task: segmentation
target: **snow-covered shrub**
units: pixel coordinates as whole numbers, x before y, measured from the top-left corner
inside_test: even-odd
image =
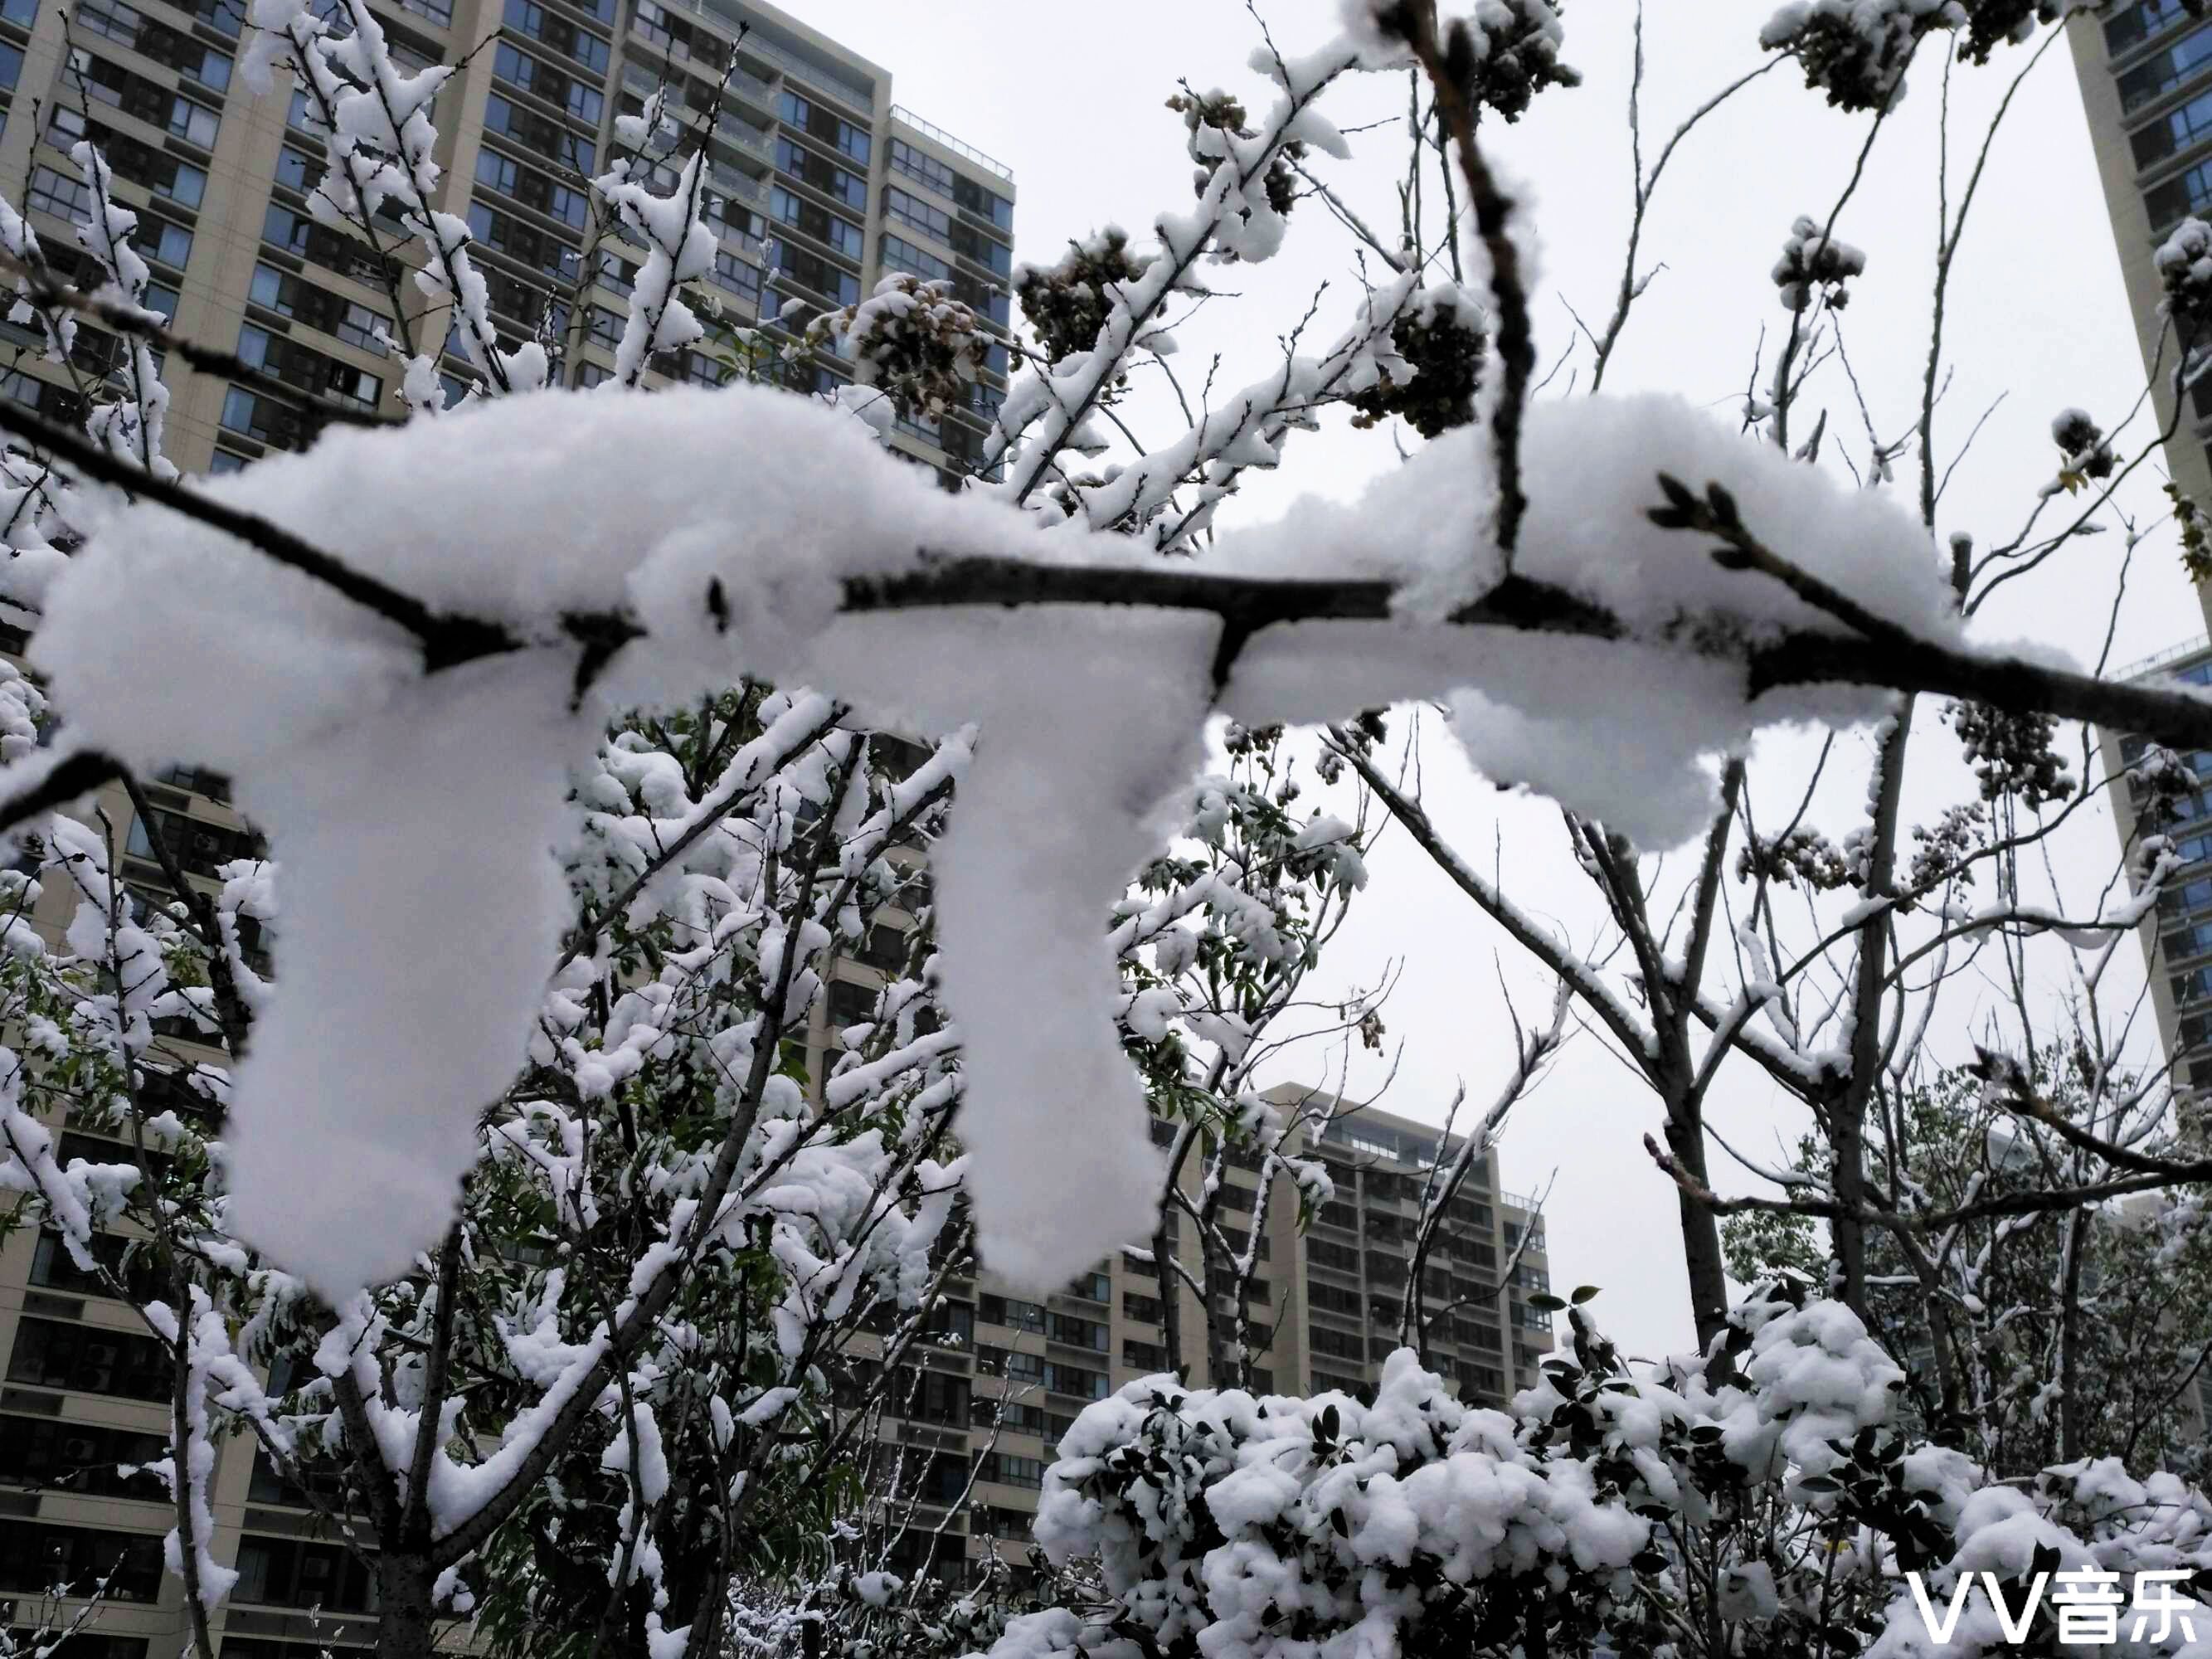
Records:
[[[1826,234],[1818,221],[1802,216],[1795,221],[1781,256],[1771,275],[1784,308],[1796,313],[1806,311],[1816,297],[1831,308],[1840,309],[1848,302],[1847,279],[1863,274],[1866,264],[1864,252]]]
[[[952,297],[950,282],[925,280],[904,272],[885,276],[868,299],[816,319],[809,327],[810,337],[841,340],[855,365],[860,382],[882,390],[902,410],[920,410],[933,416],[966,404],[988,344],[971,307]]]
[[[2025,1574],[2038,1547],[2123,1573],[2179,1565],[2212,1576],[2212,1508],[2171,1475],[2137,1484],[2110,1463],[2051,1470],[2030,1493],[1994,1482],[1960,1452],[1911,1441],[1894,1421],[1904,1376],[1848,1310],[1777,1280],[1738,1306],[1711,1353],[1629,1367],[1577,1307],[1569,1311],[1574,1346],[1504,1413],[1466,1407],[1407,1350],[1391,1356],[1370,1403],[1334,1393],[1307,1400],[1182,1388],[1166,1376],[1139,1381],[1085,1410],[1048,1473],[1036,1536],[1056,1563],[1097,1558],[1103,1599],[1014,1617],[988,1650],[992,1659],[1283,1659],[1386,1652],[1509,1656],[1656,1652],[1718,1659],[1726,1656],[1932,1652],[1906,1574],[1917,1572],[1939,1601],[1968,1573]],[[1994,1612],[1977,1579],[1960,1632],[1970,1656],[2004,1650]],[[2125,1650],[2143,1656],[2197,1652],[2179,1632]],[[2032,1641],[2051,1640],[2057,1609],[2045,1605],[2028,1620]],[[2212,1606],[2185,1603],[2212,1637]]]
[[[1476,298],[1459,284],[1440,282],[1419,289],[1414,306],[1393,326],[1391,338],[1398,357],[1412,370],[1411,379],[1386,377],[1375,386],[1347,399],[1356,412],[1353,425],[1370,424],[1395,416],[1428,439],[1472,421],[1487,350],[1486,319]]]
[[[2037,23],[2056,21],[2063,9],[2058,0],[1786,0],[1761,28],[1759,43],[1770,51],[1788,50],[1800,58],[1808,87],[1826,91],[1829,103],[1848,109],[1880,109],[1902,97],[1906,70],[1922,40],[1930,33],[1963,32],[1959,55],[1976,63],[1984,62],[1996,45],[2029,39]]]

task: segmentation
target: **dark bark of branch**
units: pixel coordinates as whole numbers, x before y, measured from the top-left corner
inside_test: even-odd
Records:
[[[238,538],[277,563],[314,579],[413,635],[422,644],[427,668],[436,670],[520,647],[520,642],[498,623],[434,612],[421,600],[355,569],[291,532],[260,516],[228,506],[184,484],[161,480],[68,429],[9,401],[0,401],[0,430],[15,434],[85,476],[165,506]]]
[[[191,913],[195,926],[209,951],[209,971],[216,1015],[234,1066],[243,1059],[252,1018],[239,992],[221,922],[213,899],[192,885],[165,838],[151,832],[152,807],[137,781],[125,772],[119,775],[135,812],[149,825],[148,839],[173,892]]]

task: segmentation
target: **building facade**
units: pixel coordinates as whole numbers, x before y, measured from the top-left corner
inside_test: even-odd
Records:
[[[933,1376],[926,1390],[893,1391],[922,1410],[887,1424],[888,1435],[935,1450],[907,1537],[910,1568],[940,1522],[972,1559],[995,1548],[1012,1559],[1024,1549],[1043,1472],[1061,1436],[1086,1404],[1168,1366],[1158,1276],[1146,1256],[1122,1252],[1043,1300],[1014,1293],[986,1273],[958,1285],[942,1341],[922,1356]],[[1334,1190],[1301,1231],[1296,1190],[1284,1179],[1271,1197],[1255,1273],[1243,1288],[1255,1337],[1254,1389],[1296,1395],[1371,1387],[1394,1349],[1424,1186],[1440,1147],[1437,1128],[1365,1108],[1334,1117],[1307,1149],[1327,1166]],[[1528,1300],[1550,1287],[1543,1220],[1531,1200],[1501,1190],[1494,1153],[1474,1163],[1425,1263],[1425,1311],[1431,1317],[1425,1358],[1469,1402],[1501,1407],[1539,1379],[1539,1364],[1553,1347],[1553,1317]],[[1241,1247],[1259,1204],[1258,1158],[1231,1153],[1223,1173],[1219,1222]],[[1186,1286],[1180,1315],[1191,1385],[1207,1382],[1203,1309]],[[1175,1245],[1194,1279],[1206,1279],[1193,1226],[1174,1228]],[[1284,1113],[1314,1103],[1312,1091],[1286,1085],[1268,1092]],[[967,1514],[950,1513],[976,1468]],[[1156,1121],[1155,1140],[1171,1142],[1175,1126]],[[1236,1289],[1217,1281],[1207,1287],[1216,1299]]]
[[[2156,413],[2171,436],[2165,447],[2167,471],[2176,484],[2199,502],[2212,506],[2212,374],[2199,378],[2173,404],[2174,345],[2158,312],[2162,289],[2153,259],[2156,250],[2185,216],[2212,217],[2212,15],[2195,16],[2183,0],[2124,0],[2077,15],[2066,25],[2096,161]],[[2203,792],[2181,803],[2179,822],[2142,824],[2136,787],[2128,783],[2110,796],[2126,845],[2146,831],[2170,835],[2189,866],[2163,894],[2142,932],[2162,1048],[2172,1060],[2176,1083],[2212,1086],[2212,797]],[[2212,641],[2199,635],[2124,671],[2123,678],[2155,673],[2212,685]],[[2116,775],[2143,752],[2141,738],[2101,732],[2100,746],[2106,771]],[[2212,750],[2182,757],[2200,779],[2212,786]],[[2212,613],[2212,593],[2200,589],[2199,599]]]
[[[2066,25],[2094,151],[2160,429],[2172,430],[2165,455],[2172,479],[2195,500],[2212,506],[2212,374],[2202,377],[2183,395],[2184,409],[2173,407],[2174,346],[2158,310],[2163,290],[2154,261],[2156,251],[2184,218],[2212,216],[2212,16],[2195,16],[2183,0],[2122,0],[2096,11],[2076,12]]]
[[[2168,1056],[2174,1084],[2196,1088],[2212,1088],[2212,749],[2179,757],[2203,786],[2176,801],[2168,796],[2156,822],[2146,818],[2151,802],[2142,780],[2122,774],[2142,757],[2148,744],[2139,736],[2099,732],[2101,763],[2120,782],[2108,795],[2124,845],[2132,848],[2142,835],[2165,835],[2184,864],[2166,884],[2142,928],[2150,997],[2163,1053]],[[2127,669],[2123,678],[2173,677],[2197,685],[2212,685],[2212,646],[2200,639]]]
[[[642,247],[626,240],[588,187],[617,155],[615,121],[665,85],[684,149],[707,147],[708,218],[719,239],[714,270],[695,288],[730,327],[803,319],[856,302],[893,271],[946,281],[996,335],[967,409],[901,419],[894,447],[957,474],[977,461],[1008,370],[1013,179],[1006,167],[896,104],[889,71],[772,6],[731,0],[372,0],[400,67],[456,66],[434,103],[442,178],[434,205],[468,222],[497,331],[509,348],[544,331],[562,344],[562,380],[580,386],[607,378]],[[52,260],[75,264],[74,225],[91,198],[68,151],[85,136],[102,145],[155,279],[148,302],[192,342],[232,352],[262,374],[246,382],[168,362],[170,458],[186,471],[224,471],[313,441],[320,417],[310,397],[394,415],[398,367],[380,335],[434,341],[451,319],[424,304],[407,274],[416,245],[392,222],[373,244],[319,224],[308,211],[324,167],[324,145],[307,94],[284,85],[256,98],[238,76],[244,1],[0,0],[0,192],[21,207]],[[115,358],[113,337],[88,324],[68,368],[42,364],[34,331],[15,326],[1,393],[74,425]],[[665,378],[716,385],[734,373],[728,330],[717,325],[697,346],[653,361]],[[848,366],[827,349],[777,373],[823,392],[850,378]],[[448,332],[446,394],[459,398],[474,374]],[[343,17],[343,0],[317,0],[319,11]]]

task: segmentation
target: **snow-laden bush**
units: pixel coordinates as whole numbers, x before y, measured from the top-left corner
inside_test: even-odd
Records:
[[[2181,1628],[2117,1650],[2135,1656],[2202,1654],[2212,1638],[2212,1504],[2171,1475],[2136,1483],[2112,1462],[2053,1469],[2029,1492],[1993,1482],[1958,1451],[1908,1441],[1893,1419],[1903,1375],[1845,1307],[1808,1297],[1802,1281],[1774,1281],[1738,1306],[1711,1354],[1628,1366],[1577,1307],[1570,1312],[1573,1346],[1504,1412],[1466,1407],[1407,1349],[1392,1355],[1370,1402],[1333,1393],[1307,1399],[1184,1389],[1168,1377],[1147,1378],[1085,1410],[1048,1473],[1036,1536],[1056,1564],[1096,1557],[1104,1595],[1092,1605],[1044,1607],[1009,1621],[989,1659],[1346,1659],[1378,1653],[1495,1656],[1668,1652],[1676,1656],[1934,1654],[1908,1573],[1922,1574],[1923,1595],[1946,1607],[1963,1574],[1972,1581],[1949,1654],[2016,1653],[1978,1573],[2025,1579],[2039,1559],[2123,1574],[2185,1567],[2203,1576],[2185,1607],[2204,1644],[2194,1646]],[[2054,1638],[2057,1602],[2030,1616],[2027,1652]]]

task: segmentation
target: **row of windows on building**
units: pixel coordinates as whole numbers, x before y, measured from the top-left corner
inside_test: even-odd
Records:
[[[382,395],[382,379],[247,325],[239,355],[304,393],[371,405]],[[383,317],[374,309],[317,289],[291,274],[263,265],[255,274],[253,300],[362,349],[375,349]],[[359,281],[387,277],[387,260],[281,203],[269,208],[264,236],[279,246]],[[258,387],[228,387],[219,423],[223,429],[268,447],[296,448],[313,439],[322,423],[313,411],[293,407]],[[579,253],[556,236],[480,202],[469,215],[472,233],[484,245],[551,276],[568,278]],[[579,228],[586,210],[583,193],[488,150],[478,162],[478,181],[489,190],[572,228]],[[204,194],[206,172],[120,137],[94,132],[106,142],[117,171],[181,206],[196,207]],[[779,240],[765,251],[777,276],[840,305],[859,299],[859,280],[817,253]],[[586,117],[599,113],[599,94],[501,43],[498,68],[517,81],[532,81]],[[28,194],[31,205],[72,221],[85,214],[89,192],[84,185],[43,166],[36,169]],[[191,252],[189,227],[143,214],[138,239],[149,258],[181,268]],[[82,419],[74,393],[17,373],[6,390],[57,419]],[[305,195],[320,179],[322,159],[288,146],[280,153],[276,182]],[[757,305],[760,275],[742,259],[724,252],[712,277],[726,292]],[[563,20],[525,0],[509,0],[507,21],[537,38],[560,40]],[[909,416],[919,435],[972,460],[981,459],[977,434]],[[675,377],[717,385],[726,374],[712,360],[692,353],[685,362],[665,366]],[[520,289],[504,310],[523,325],[534,325],[526,288],[500,273],[494,288]],[[512,135],[525,131],[524,112],[495,94],[492,125]],[[1004,393],[979,383],[974,398],[978,415],[990,420]],[[175,289],[158,283],[148,297],[152,307],[173,314]],[[1003,379],[1010,366],[1004,346],[992,346],[988,366]],[[986,312],[1005,319],[1005,298],[976,295]],[[310,130],[316,125],[302,100],[295,100],[294,125]],[[596,159],[589,141],[577,138],[574,159],[586,167]],[[222,450],[215,469],[234,471],[248,458]],[[228,62],[218,53],[204,72],[228,81]],[[784,191],[778,209],[788,216],[799,211],[797,200]],[[858,228],[847,228],[843,247],[857,250]],[[835,386],[836,376],[817,368],[813,379]],[[810,108],[787,112],[820,126]],[[543,143],[546,131],[532,128],[526,136]],[[118,30],[132,26],[128,13],[114,23]],[[584,380],[601,378],[586,365]]]

